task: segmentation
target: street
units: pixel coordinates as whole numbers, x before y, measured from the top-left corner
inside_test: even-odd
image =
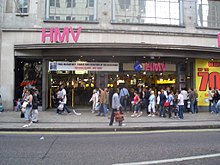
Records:
[[[37,165],[41,164],[50,165],[50,164],[57,165],[92,165],[131,164],[137,162],[136,164],[176,164],[187,165],[191,164],[196,165],[218,165],[220,161],[220,130],[189,130],[146,132],[86,132],[39,132],[0,132],[0,164],[3,165]]]

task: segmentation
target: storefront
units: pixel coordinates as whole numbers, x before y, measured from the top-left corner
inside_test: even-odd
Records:
[[[65,46],[69,45],[71,48],[62,49],[63,44],[61,45],[56,43],[54,44],[43,44],[35,46],[41,50],[35,50],[34,47],[23,50],[28,45],[17,45],[15,48],[15,65],[16,69],[15,76],[15,99],[20,98],[22,90],[24,85],[31,85],[35,86],[40,90],[42,107],[44,105],[46,109],[56,107],[56,92],[61,81],[64,82],[67,90],[68,100],[68,106],[88,106],[88,102],[92,94],[92,90],[95,88],[103,87],[120,87],[121,84],[125,84],[129,88],[136,88],[138,85],[150,87],[154,89],[159,89],[163,87],[169,86],[174,89],[179,89],[193,86],[193,78],[194,74],[192,71],[195,63],[195,59],[190,57],[178,58],[167,57],[167,52],[162,50],[156,50],[150,52],[148,47],[140,53],[140,49],[138,47],[122,50],[117,44],[98,44],[94,45],[90,44],[76,44],[75,45],[67,44]],[[177,56],[178,51],[169,52],[169,56]],[[123,44],[123,46],[130,47],[132,44]],[[50,47],[56,46],[56,50]],[[135,54],[135,56],[131,56],[131,52]],[[94,49],[91,51],[91,46]],[[85,45],[88,47],[85,49]],[[23,55],[28,54],[28,56]]]

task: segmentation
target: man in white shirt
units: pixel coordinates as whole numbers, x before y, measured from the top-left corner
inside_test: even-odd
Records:
[[[184,104],[184,108],[183,106],[184,109],[182,110],[186,112],[187,108],[188,92],[186,90],[186,89],[183,88],[181,91],[182,96],[183,94]]]
[[[179,117],[180,119],[184,119],[183,113],[184,107],[184,99],[183,95],[179,90],[178,93],[178,103],[179,113]]]

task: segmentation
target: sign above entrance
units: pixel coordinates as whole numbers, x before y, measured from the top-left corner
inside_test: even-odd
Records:
[[[59,61],[55,62],[49,62],[49,71],[60,71],[58,70],[67,71],[78,71],[82,70],[91,71],[119,71],[119,63],[112,63],[94,62],[72,62]]]
[[[72,27],[68,28],[70,27],[65,27],[63,30],[63,32],[61,32],[60,28],[56,27],[54,28],[50,28],[50,31],[48,32],[46,32],[46,28],[42,28],[42,42],[45,43],[46,41],[47,36],[49,38],[51,43],[56,42],[62,42],[60,43],[64,42],[64,39],[68,44],[69,40],[69,36],[71,36],[74,42],[77,42],[79,38],[82,28],[80,27],[78,27],[76,34]]]

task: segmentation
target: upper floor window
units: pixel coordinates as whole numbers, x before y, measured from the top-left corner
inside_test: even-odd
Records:
[[[17,1],[16,5],[17,11],[15,12],[20,13],[28,13],[29,12],[29,8],[30,2],[29,0],[17,0],[16,3]]]
[[[114,0],[113,3],[113,8],[112,21],[118,23],[137,23],[155,24],[176,25],[183,25],[183,21],[182,0]]]
[[[46,0],[46,20],[51,20],[70,21],[96,21],[97,19],[96,14],[97,16],[97,0]],[[56,18],[56,16],[59,16],[59,19],[54,19],[52,18]]]
[[[58,0],[50,0],[50,6],[53,7],[60,7],[60,1]]]
[[[220,28],[220,1],[214,0],[197,0],[197,26],[202,27],[216,28]]]
[[[66,7],[68,8],[72,8],[76,6],[76,0],[66,0]]]

